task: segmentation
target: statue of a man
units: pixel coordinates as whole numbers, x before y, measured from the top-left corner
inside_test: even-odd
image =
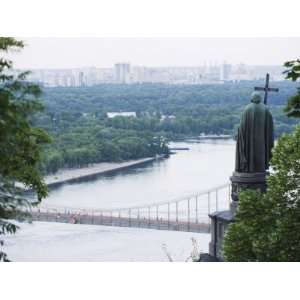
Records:
[[[240,125],[238,131],[236,149],[236,160],[235,171],[242,173],[255,173],[264,172],[268,169],[271,156],[271,151],[274,144],[273,121],[272,116],[266,105],[263,104],[260,94],[257,92],[253,92],[251,99],[251,103],[247,105],[241,117]]]

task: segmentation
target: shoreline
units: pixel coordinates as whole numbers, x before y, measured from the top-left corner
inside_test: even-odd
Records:
[[[54,187],[58,186],[62,184],[75,182],[84,179],[92,178],[96,176],[101,175],[109,174],[115,172],[133,167],[138,166],[164,158],[165,158],[165,155],[161,155],[156,157],[150,157],[136,160],[132,160],[124,162],[116,163],[106,163],[106,162],[94,164],[91,166],[81,168],[67,169],[63,169],[59,170],[56,174],[48,175],[44,177],[45,182],[48,187]]]

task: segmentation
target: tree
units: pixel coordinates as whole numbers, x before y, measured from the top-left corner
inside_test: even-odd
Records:
[[[38,201],[39,201],[47,195],[47,188],[42,179],[39,169],[39,164],[41,160],[41,151],[43,145],[50,142],[49,136],[42,130],[32,126],[32,114],[43,109],[38,99],[41,94],[39,86],[26,81],[27,71],[13,76],[13,62],[1,56],[0,61],[0,235],[15,233],[18,228],[18,226],[9,220],[13,219],[24,220],[30,216],[29,211],[32,204],[22,196],[22,188],[20,188],[20,183],[36,192]],[[23,42],[9,37],[0,37],[0,54],[4,55],[12,51],[21,50],[24,46]],[[8,261],[7,254],[0,250],[0,261]],[[0,245],[3,246],[3,240],[0,240]]]
[[[230,225],[227,231],[224,242],[224,255],[226,260],[231,261],[300,261],[300,124],[292,134],[284,134],[279,140],[273,152],[273,156],[271,161],[272,173],[267,180],[268,189],[265,194],[250,190],[239,193],[239,205],[234,223]]]
[[[272,171],[271,175],[267,179],[267,192],[264,194],[250,190],[244,191],[239,194],[239,204],[234,223],[230,225],[226,233],[224,241],[224,256],[227,261],[300,261],[300,125],[298,125],[293,133],[289,134],[284,134],[280,137],[276,146],[273,151],[273,156],[270,164]],[[296,95],[289,98],[285,111],[289,117],[300,117],[300,88]],[[300,60],[286,62],[285,66],[289,68],[285,73],[287,74],[286,78],[295,81],[300,77]]]
[[[298,90],[297,94],[289,98],[287,105],[284,110],[287,114],[290,117],[294,117],[299,118],[300,116],[300,88],[298,88]],[[292,61],[288,61],[283,65],[289,69],[284,72],[287,74],[286,79],[290,79],[293,81],[297,81],[300,77],[300,59],[299,59]]]

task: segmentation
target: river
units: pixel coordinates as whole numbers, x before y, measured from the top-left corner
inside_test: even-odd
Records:
[[[48,198],[43,200],[43,205],[47,206],[83,208],[102,208],[107,209],[134,206],[172,200],[178,198],[223,184],[229,181],[229,177],[234,169],[234,160],[235,144],[233,140],[203,140],[198,143],[191,143],[181,142],[171,143],[170,147],[190,147],[189,151],[180,151],[166,159],[160,160],[126,170],[121,171],[108,175],[100,175],[91,180],[82,180],[78,182],[65,184],[59,187],[51,188]]]
[[[106,175],[98,176],[92,180],[81,180],[75,183],[67,183],[55,188],[51,188],[49,196],[42,201],[42,206],[47,206],[81,208],[119,208],[154,203],[176,199],[227,183],[234,167],[235,147],[234,141],[224,140],[206,140],[199,143],[172,143],[170,147],[190,147],[189,151],[179,151],[167,159],[159,160],[140,166]],[[114,227],[38,222],[31,224],[20,224],[21,230],[15,235],[8,235],[4,236],[5,244],[5,251],[9,254],[9,258],[15,261],[167,261],[167,257],[162,249],[162,245],[166,245],[174,260],[183,261],[190,255],[192,247],[191,238],[195,239],[199,248],[203,252],[207,252],[210,235],[202,233],[157,230],[136,228]],[[198,199],[199,211],[195,216],[194,201],[191,201],[191,220],[198,218],[199,222],[208,221],[208,213],[217,209],[213,205],[216,198],[211,194],[212,206],[207,207],[207,198]],[[180,220],[186,219],[186,203],[178,204]],[[159,218],[167,219],[166,207],[159,207]],[[170,206],[170,219],[175,221],[174,206]],[[155,208],[151,213],[151,218],[155,218]],[[225,199],[226,195],[218,194],[221,199]]]

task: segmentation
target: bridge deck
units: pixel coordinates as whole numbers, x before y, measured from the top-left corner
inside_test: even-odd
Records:
[[[145,228],[165,230],[186,231],[206,233],[210,231],[210,224],[208,215],[213,211],[220,211],[228,208],[229,206],[231,192],[230,185],[226,184],[209,190],[187,196],[181,199],[176,199],[172,201],[148,204],[149,205],[114,209],[91,209],[59,207],[45,207],[33,208],[32,215],[33,220],[79,224],[85,224],[126,227]]]
[[[140,218],[132,217],[134,218],[123,217],[91,215],[76,215],[68,213],[42,212],[34,211],[36,212],[32,212],[32,217],[33,221],[39,221],[56,222],[78,224],[102,225],[109,226],[129,227],[140,228],[157,229],[162,230],[185,231],[191,232],[206,233],[210,232],[210,224],[202,222],[197,223],[193,222],[181,221],[175,222],[177,221],[171,220],[169,221],[161,219],[152,219]]]

